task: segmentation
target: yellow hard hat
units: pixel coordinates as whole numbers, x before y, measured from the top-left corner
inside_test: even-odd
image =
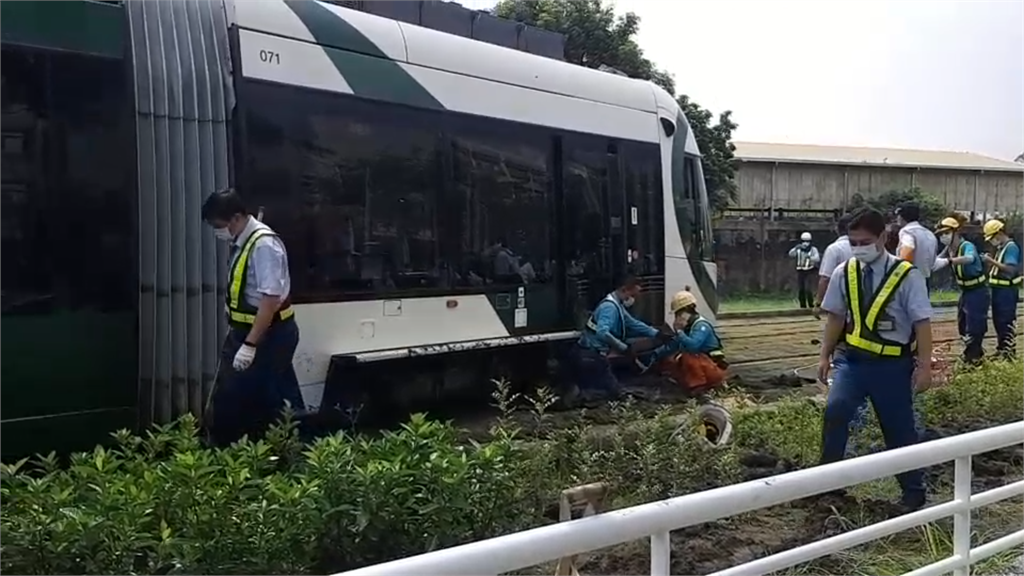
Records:
[[[936,230],[936,233],[940,234],[948,231],[957,230],[960,226],[959,221],[955,218],[951,217],[947,217],[940,221],[939,225]]]
[[[1003,230],[1005,226],[1002,221],[995,219],[991,219],[986,222],[983,227],[983,235],[985,241],[990,241],[995,235]]]
[[[670,311],[674,314],[687,307],[696,304],[696,298],[691,292],[684,290],[676,293],[673,297],[670,304]]]

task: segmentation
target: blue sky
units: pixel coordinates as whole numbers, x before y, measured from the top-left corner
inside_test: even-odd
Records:
[[[636,12],[642,19],[639,43],[649,58],[675,75],[678,90],[715,112],[730,108],[741,127],[735,136],[738,140],[971,151],[1009,160],[1024,151],[1024,0],[617,0],[617,10]],[[494,0],[465,0],[460,3],[477,9],[494,6]]]

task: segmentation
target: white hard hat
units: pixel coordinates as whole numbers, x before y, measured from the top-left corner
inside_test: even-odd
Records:
[[[800,237],[801,241],[811,241],[812,237],[810,232],[803,232]]]

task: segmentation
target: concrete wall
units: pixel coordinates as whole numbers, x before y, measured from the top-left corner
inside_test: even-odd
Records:
[[[903,189],[916,186],[942,200],[952,209],[987,214],[1020,211],[1024,200],[1024,174],[1008,172],[974,172],[951,170],[894,168],[750,162],[741,162],[737,174],[738,194],[736,204],[737,208],[761,208],[822,210],[843,209],[856,193],[868,198],[895,189]]]
[[[822,252],[835,239],[834,222],[829,219],[810,215],[792,219],[770,220],[766,210],[762,216],[755,216],[753,212],[746,218],[731,217],[715,221],[715,255],[718,266],[718,290],[720,297],[727,298],[761,293],[774,294],[789,292],[796,296],[796,282],[795,263],[788,256],[788,252],[799,240],[799,235],[805,231],[811,232],[813,244]],[[939,288],[954,288],[948,268],[932,276],[932,286]],[[967,232],[967,237],[981,246],[980,227],[972,226]],[[1018,243],[1022,243],[1021,230],[1011,233]]]

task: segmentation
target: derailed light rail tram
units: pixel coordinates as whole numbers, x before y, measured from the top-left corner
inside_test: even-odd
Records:
[[[695,139],[672,95],[651,84],[312,0],[185,0],[102,2],[2,2],[3,146],[3,406],[4,454],[92,445],[113,430],[201,411],[213,382],[222,335],[227,250],[200,221],[200,203],[212,190],[235,185],[287,243],[301,342],[294,362],[306,402],[322,410],[365,401],[366,395],[407,400],[461,390],[488,392],[488,374],[541,365],[552,347],[571,342],[589,310],[623,271],[638,273],[646,289],[633,312],[658,323],[673,292],[687,286],[699,293],[701,313],[713,317],[717,304],[708,202]]]

